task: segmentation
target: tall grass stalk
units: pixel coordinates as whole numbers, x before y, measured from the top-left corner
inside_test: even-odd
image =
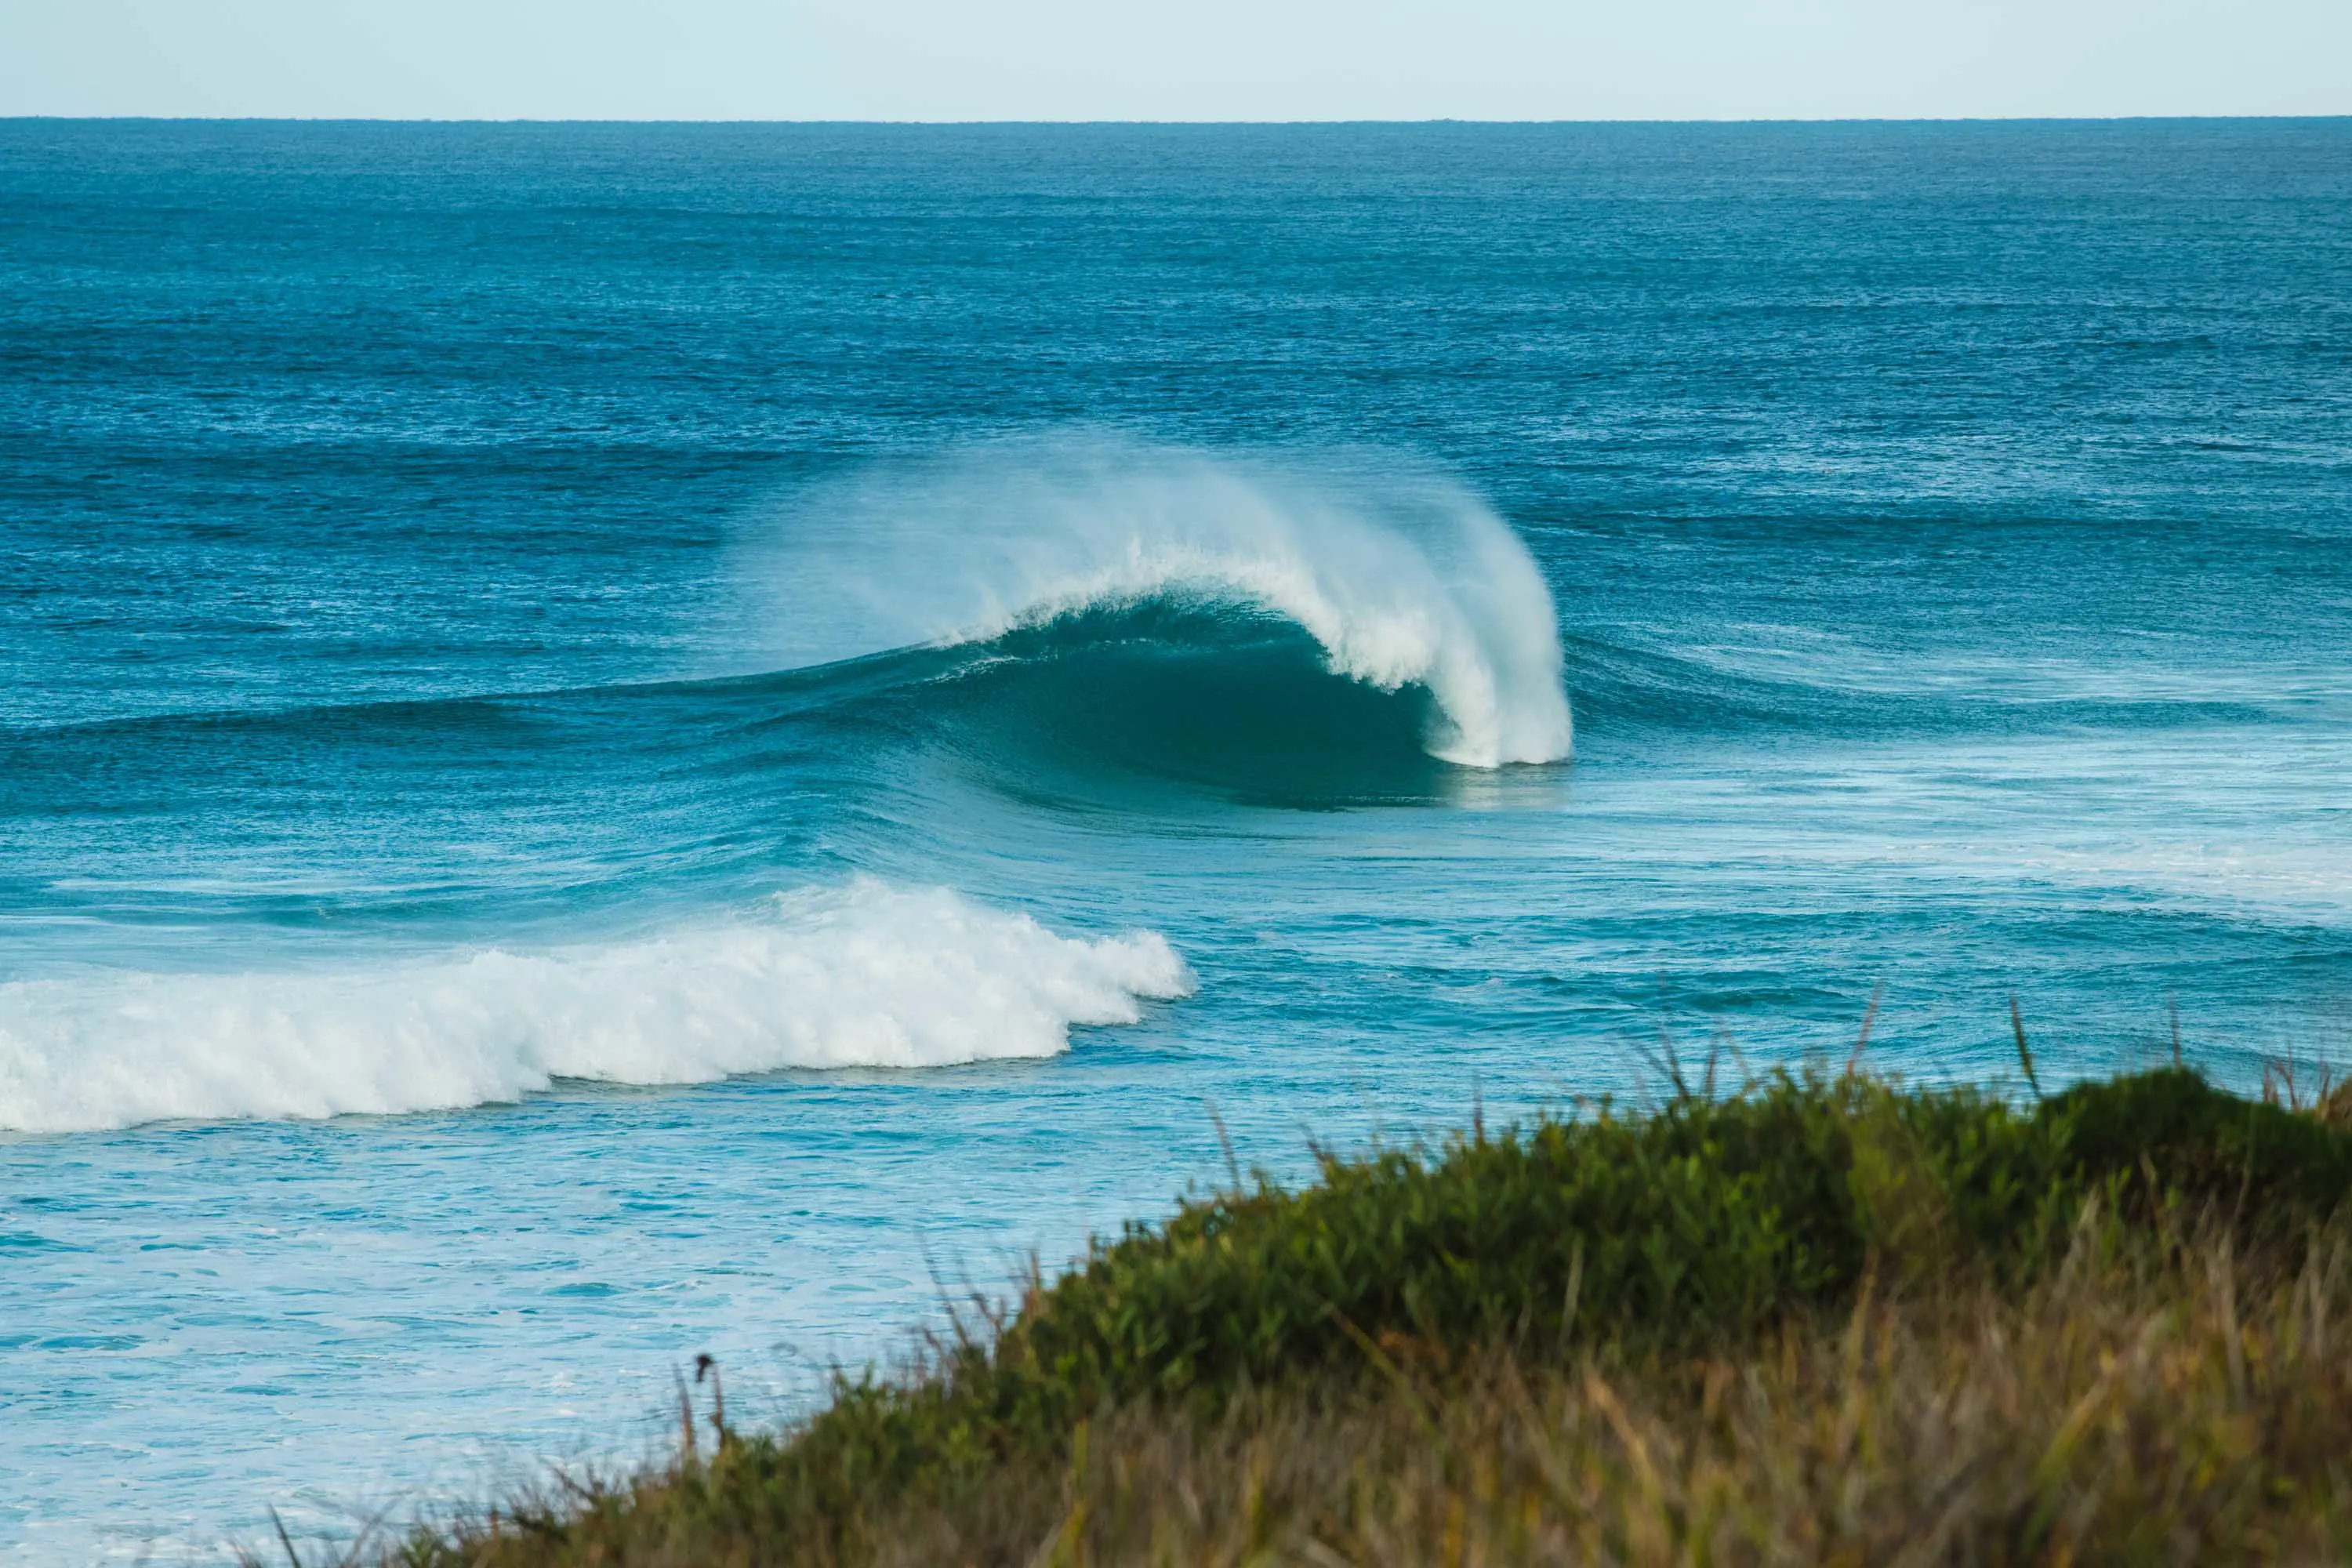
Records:
[[[1297,1193],[1244,1183],[1129,1230],[995,1318],[958,1328],[902,1377],[842,1379],[828,1407],[792,1430],[687,1446],[667,1470],[507,1504],[501,1527],[463,1522],[413,1536],[388,1557],[412,1564],[1451,1563],[1723,1563],[2315,1560],[2352,1555],[2352,1267],[2345,1201],[2352,1187],[2352,1102],[2291,1079],[2267,1102],[2228,1096],[2178,1068],[2073,1089],[2022,1105],[1977,1090],[1904,1089],[1848,1066],[1841,1076],[1773,1077],[1722,1100],[1686,1084],[1654,1110],[1472,1130],[1439,1149],[1323,1156],[1319,1180]]]

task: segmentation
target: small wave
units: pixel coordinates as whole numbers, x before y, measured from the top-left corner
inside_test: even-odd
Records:
[[[1070,446],[1005,448],[877,474],[804,501],[785,521],[777,557],[762,575],[775,597],[782,658],[815,664],[908,646],[984,643],[1059,621],[1163,602],[1224,601],[1278,616],[1305,629],[1334,672],[1386,692],[1420,686],[1434,699],[1424,745],[1437,758],[1472,767],[1556,761],[1570,754],[1572,732],[1552,595],[1523,543],[1492,510],[1456,483],[1389,468],[1370,477],[1117,445]]]
[[[2266,702],[2232,690],[2221,681],[2043,665],[2030,674],[2016,661],[1934,665],[1901,682],[1888,678],[1884,655],[1842,649],[1804,658],[1761,658],[1716,648],[1647,647],[1588,636],[1570,637],[1566,646],[1586,722],[1612,735],[1675,734],[1709,737],[1832,735],[1885,742],[1937,737],[1979,738],[2258,724],[2273,721],[2283,709],[2306,708],[2316,695],[2301,692]]]
[[[1141,1001],[1190,994],[1192,972],[1162,938],[1150,931],[1087,940],[1056,935],[1024,915],[984,908],[947,889],[902,889],[863,877],[840,889],[806,889],[774,899],[758,919],[628,943],[527,954],[491,950],[459,958],[339,973],[142,974],[13,982],[0,986],[0,1128],[37,1132],[91,1131],[164,1120],[306,1118],[445,1109],[517,1099],[564,1078],[672,1085],[789,1068],[919,1067],[1054,1055],[1066,1048],[1071,1026],[1135,1023]]]

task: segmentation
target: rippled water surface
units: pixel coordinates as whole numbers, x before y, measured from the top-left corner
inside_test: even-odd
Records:
[[[1245,1159],[1296,1174],[1308,1139],[1392,1138],[1644,1084],[1642,1050],[1721,1043],[1758,1065],[1846,1048],[1875,989],[1880,1065],[1920,1076],[2002,1074],[2014,992],[2050,1074],[2105,1070],[2183,1047],[2233,1080],[2270,1052],[2342,1056],[2352,1012],[2352,123],[2328,121],[1833,127],[754,128],[14,123],[0,130],[0,1552],[27,1563],[191,1554],[289,1527],[324,1534],[660,1445],[677,1369],[717,1354],[737,1411],[788,1414],[835,1362],[888,1353],[968,1282],[989,1288],[1222,1173],[1218,1117]]]

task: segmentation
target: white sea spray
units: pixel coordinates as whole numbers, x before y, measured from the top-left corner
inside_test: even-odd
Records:
[[[1011,444],[881,470],[802,500],[782,520],[762,580],[783,658],[813,663],[922,643],[973,642],[1087,611],[1172,597],[1225,599],[1295,622],[1318,643],[1332,671],[1384,690],[1421,685],[1433,697],[1438,717],[1427,748],[1441,759],[1476,768],[1561,760],[1572,750],[1572,727],[1552,594],[1522,541],[1487,504],[1457,482],[1388,461],[1353,469],[1339,459],[1220,458],[1119,441]]]
[[[331,972],[112,974],[0,984],[0,1128],[39,1132],[98,1130],[169,1119],[298,1118],[411,1111],[515,1100],[563,1078],[670,1085],[790,1068],[916,1068],[1053,1055],[1066,1048],[1071,1026],[1135,1023],[1143,1000],[1188,995],[1195,982],[1184,961],[1155,932],[1082,938],[1056,935],[1028,916],[983,906],[945,888],[904,888],[861,877],[841,888],[801,889],[774,899],[757,917],[615,944],[527,952],[490,949],[435,960]]]

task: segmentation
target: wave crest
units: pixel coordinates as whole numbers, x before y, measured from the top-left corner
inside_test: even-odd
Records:
[[[1317,641],[1333,671],[1386,691],[1421,685],[1435,700],[1427,750],[1445,761],[1475,767],[1555,761],[1570,753],[1572,731],[1552,595],[1525,546],[1502,520],[1458,483],[1390,468],[1370,476],[1119,446],[996,450],[875,475],[803,502],[789,519],[767,581],[781,608],[783,658],[813,664],[912,645],[982,642],[1069,617],[1170,599],[1232,601],[1295,622]]]
[[[322,1117],[446,1109],[516,1099],[565,1078],[646,1084],[688,1083],[788,1068],[919,1067],[1055,1055],[1066,1047],[1071,1026],[1135,1023],[1141,1001],[1190,994],[1192,973],[1162,937],[1148,931],[1091,940],[1059,937],[1027,916],[983,908],[946,889],[901,889],[863,877],[840,889],[807,889],[776,898],[758,920],[628,943],[524,954],[491,950],[457,959],[339,973],[139,974],[0,984],[0,1128],[39,1132],[100,1130],[155,1121]]]

